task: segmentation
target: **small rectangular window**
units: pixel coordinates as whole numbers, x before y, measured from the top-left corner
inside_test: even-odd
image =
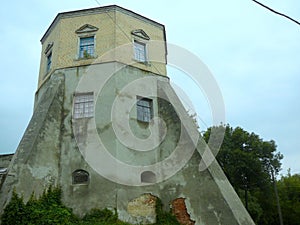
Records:
[[[89,58],[94,57],[94,36],[90,36],[92,37],[81,37],[80,39],[79,54],[79,58]]]
[[[47,74],[51,69],[52,59],[52,52],[50,52],[47,56],[47,65],[46,70]]]
[[[153,110],[152,99],[138,97],[137,102],[137,120],[144,122],[150,122],[150,121],[152,118],[153,114]]]
[[[82,94],[76,94],[74,97],[74,107],[73,116],[75,119],[82,118],[86,118],[93,117],[94,113],[94,97],[93,93],[86,93]]]
[[[134,42],[134,56],[135,60],[139,61],[140,62],[146,62],[146,44],[141,42],[135,41]]]

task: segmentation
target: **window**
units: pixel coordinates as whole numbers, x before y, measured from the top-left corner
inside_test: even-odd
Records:
[[[141,175],[141,182],[146,183],[155,183],[156,181],[156,177],[155,173],[154,173],[151,171],[144,171]]]
[[[144,122],[150,122],[150,121],[152,118],[152,100],[147,98],[142,98],[138,97],[137,104],[137,120]]]
[[[46,71],[45,75],[47,75],[50,71],[52,67],[52,50],[54,43],[52,42],[50,42],[46,47],[44,52],[46,60],[46,66],[45,73]]]
[[[134,43],[134,56],[135,60],[139,61],[140,62],[146,62],[146,44],[141,42],[139,42],[135,40]]]
[[[72,184],[87,184],[89,181],[89,173],[87,171],[80,169],[76,170],[72,173]]]
[[[91,37],[81,37],[80,39],[79,54],[79,58],[89,58],[94,57],[94,36],[89,36]]]
[[[50,52],[47,56],[47,65],[46,70],[47,74],[51,69],[52,59],[52,52]]]
[[[73,115],[75,119],[93,117],[94,113],[94,98],[93,93],[87,93],[83,94],[76,94],[74,97],[74,113]]]
[[[7,173],[8,169],[6,168],[4,168],[0,167],[0,175],[3,175]]]

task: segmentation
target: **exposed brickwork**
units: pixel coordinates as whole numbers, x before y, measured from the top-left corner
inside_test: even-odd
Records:
[[[185,203],[185,199],[183,198],[178,198],[172,201],[172,212],[176,217],[179,222],[184,225],[194,225],[195,223],[196,222],[190,219],[190,215],[188,214],[187,209]]]

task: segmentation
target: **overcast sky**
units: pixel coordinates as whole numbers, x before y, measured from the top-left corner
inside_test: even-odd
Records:
[[[278,150],[284,155],[282,173],[286,173],[289,167],[293,173],[300,173],[300,137],[298,129],[300,125],[300,90],[300,26],[261,7],[250,0],[212,0],[168,1],[155,0],[147,1],[136,0],[116,1],[99,1],[101,6],[116,4],[164,24],[166,28],[168,42],[178,45],[190,51],[196,55],[207,65],[217,81],[221,89],[226,109],[226,122],[234,127],[239,126],[250,132],[254,132],[265,140],[275,140],[278,146]],[[15,151],[32,115],[34,95],[36,91],[41,51],[40,39],[57,14],[62,12],[99,6],[95,0],[29,0],[25,1],[2,1],[0,11],[0,56],[1,76],[0,89],[1,109],[0,124],[2,128],[0,138],[0,153],[11,153]],[[201,96],[199,90],[191,92],[193,86],[184,79],[176,78],[177,72],[169,77],[189,94],[199,117],[202,131],[212,124],[210,116],[202,102],[203,98],[197,99],[197,95]],[[300,0],[260,0],[265,4],[300,21]]]

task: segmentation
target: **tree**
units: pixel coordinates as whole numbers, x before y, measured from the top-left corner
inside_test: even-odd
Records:
[[[291,175],[289,171],[287,176],[282,176],[280,180],[277,183],[278,190],[280,199],[283,218],[284,224],[292,225],[296,225],[299,224],[300,218],[300,174],[297,174]]]
[[[278,219],[277,215],[276,200],[272,180],[272,173],[277,174],[281,168],[281,164],[280,160],[284,157],[278,152],[276,152],[276,145],[274,141],[263,141],[257,134],[248,132],[239,127],[233,128],[226,124],[225,129],[225,136],[221,148],[216,157],[219,163],[227,177],[245,205],[246,208],[256,223],[261,224],[277,224]],[[203,135],[205,140],[208,141],[212,129],[224,129],[224,126],[209,128]]]

